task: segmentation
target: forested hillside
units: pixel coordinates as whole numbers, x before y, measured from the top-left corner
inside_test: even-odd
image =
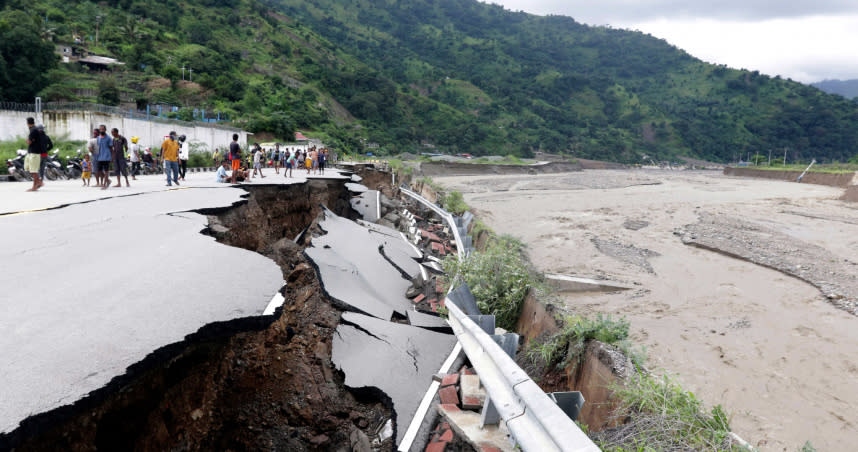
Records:
[[[362,151],[367,143],[379,143],[381,152],[417,151],[433,147],[441,151],[528,156],[535,151],[563,152],[578,157],[634,162],[685,155],[719,161],[733,160],[737,155],[789,148],[789,159],[847,160],[855,154],[858,141],[858,104],[795,82],[704,63],[661,40],[636,32],[581,25],[569,17],[537,17],[470,0],[191,0],[110,0],[99,3],[51,0],[0,0],[0,100],[28,101],[36,92],[48,99],[181,105],[177,116],[190,119],[194,108],[218,113],[251,130],[286,138],[299,127],[346,151]],[[50,60],[39,67],[45,78],[16,76],[20,63],[29,61],[37,42],[73,43],[74,36],[87,51],[126,62],[106,74]],[[5,37],[12,36],[32,44],[13,44]]]

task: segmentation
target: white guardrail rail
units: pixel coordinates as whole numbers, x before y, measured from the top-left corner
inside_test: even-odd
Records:
[[[448,297],[445,302],[450,314],[448,320],[460,344],[474,368],[487,392],[487,400],[483,410],[489,409],[489,400],[505,422],[514,440],[522,450],[529,452],[567,451],[572,452],[594,452],[600,450],[563,410],[531,379],[499,345],[455,304]],[[445,220],[456,241],[459,259],[463,259],[462,241],[453,216],[415,192],[401,186],[402,192],[434,211]]]

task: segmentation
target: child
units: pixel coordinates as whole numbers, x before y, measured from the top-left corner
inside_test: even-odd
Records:
[[[262,167],[262,161],[264,158],[264,153],[261,148],[256,150],[253,156],[254,165],[253,166],[253,173],[252,177],[255,178],[258,171],[261,178],[265,178],[261,171]]]
[[[90,154],[84,154],[84,160],[81,162],[83,186],[88,186],[91,178],[91,174],[92,166],[90,160]]]

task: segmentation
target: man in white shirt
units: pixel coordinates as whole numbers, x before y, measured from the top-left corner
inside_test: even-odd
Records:
[[[140,137],[134,136],[131,139],[132,145],[129,147],[130,159],[132,165],[132,169],[131,173],[132,177],[132,180],[136,180],[136,176],[140,171],[140,146],[138,143]]]
[[[230,179],[227,175],[227,168],[229,165],[229,161],[224,160],[221,165],[218,169],[216,173],[216,183],[225,183],[230,181]]]

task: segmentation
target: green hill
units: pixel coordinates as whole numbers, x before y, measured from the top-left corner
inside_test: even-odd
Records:
[[[789,160],[845,161],[855,154],[858,141],[858,111],[856,103],[789,80],[707,64],[660,40],[642,33],[582,25],[570,18],[516,13],[472,0],[189,0],[185,1],[115,0],[99,3],[51,0],[6,1],[0,20],[3,43],[12,32],[71,44],[78,35],[80,48],[127,63],[108,73],[94,73],[74,64],[47,64],[44,79],[8,77],[20,49],[0,42],[0,100],[26,101],[36,91],[47,99],[168,104],[185,107],[175,115],[190,119],[195,108],[218,113],[255,132],[268,132],[283,138],[299,127],[346,151],[361,151],[366,143],[380,143],[383,152],[418,151],[433,147],[442,151],[527,156],[534,151],[562,152],[585,158],[639,162],[644,154],[657,160],[682,155],[724,162],[749,153],[789,148]],[[182,79],[182,67],[193,69],[193,83]]]

